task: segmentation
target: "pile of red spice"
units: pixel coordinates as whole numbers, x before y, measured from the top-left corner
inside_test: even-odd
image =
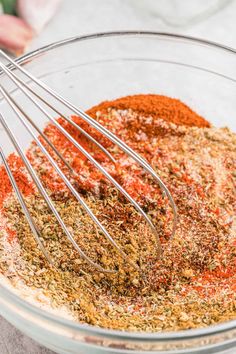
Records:
[[[77,130],[60,117],[59,122],[140,204],[153,220],[163,246],[163,257],[158,259],[153,240],[142,219],[96,168],[51,124],[46,127],[45,134],[64,156],[76,173],[71,175],[66,167],[51,153],[70,180],[109,231],[133,261],[140,265],[144,278],[128,268],[96,230],[68,191],[66,186],[34,143],[26,153],[66,223],[75,233],[76,240],[97,261],[104,267],[119,269],[118,275],[108,275],[96,273],[80,259],[69,243],[65,241],[62,232],[38,194],[19,157],[13,154],[8,159],[18,184],[24,195],[28,206],[40,228],[45,245],[55,258],[61,272],[52,271],[37,247],[20,208],[13,196],[11,185],[2,166],[0,170],[0,205],[2,217],[2,245],[7,246],[7,253],[2,246],[0,266],[3,274],[13,279],[19,277],[31,288],[40,289],[57,307],[66,306],[76,320],[108,328],[151,331],[175,330],[200,327],[235,318],[236,314],[235,278],[236,266],[235,209],[236,205],[235,186],[236,136],[226,128],[214,128],[204,119],[179,100],[159,95],[136,95],[105,102],[90,109],[88,113],[122,139],[149,162],[170,190],[177,205],[179,214],[179,223],[174,239],[170,242],[172,210],[158,187],[150,177],[126,155],[103,136],[90,127],[78,117],[73,117],[74,121],[91,134],[115,157],[116,165]],[[20,244],[20,256],[24,262],[19,265],[9,251],[10,246],[14,252],[16,242]]]

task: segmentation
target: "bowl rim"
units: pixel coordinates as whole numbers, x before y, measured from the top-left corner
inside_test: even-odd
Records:
[[[162,332],[133,332],[116,330],[98,327],[73,321],[51,313],[23,299],[4,285],[0,283],[0,292],[5,295],[7,299],[11,299],[16,304],[33,313],[46,319],[68,327],[68,328],[81,331],[91,335],[102,336],[108,337],[113,339],[143,341],[162,341],[190,339],[194,339],[225,332],[236,328],[236,320],[231,320],[218,324],[196,329],[191,329],[178,331]],[[130,36],[150,36],[175,40],[182,40],[194,44],[198,44],[226,51],[231,54],[236,54],[236,49],[220,44],[216,42],[195,37],[167,32],[145,31],[135,30],[129,31],[123,30],[125,31],[116,31],[102,32],[72,37],[51,43],[30,52],[16,59],[17,63],[23,64],[36,57],[39,55],[59,47],[76,42],[93,39],[97,39],[105,37]]]
[[[185,40],[190,43],[196,43],[208,46],[209,47],[213,47],[232,53],[236,54],[236,48],[228,46],[209,40],[197,37],[190,36],[168,32],[147,31],[131,30],[127,30],[129,31],[123,30],[125,31],[113,31],[93,33],[85,35],[77,36],[70,37],[59,41],[53,42],[23,55],[17,58],[16,61],[19,63],[21,63],[40,54],[73,42],[82,41],[91,39],[95,39],[104,37],[127,36],[138,36],[140,35],[157,37],[169,39],[176,39]]]

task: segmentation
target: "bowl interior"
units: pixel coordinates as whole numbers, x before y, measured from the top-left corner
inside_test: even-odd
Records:
[[[19,60],[24,67],[77,106],[84,110],[104,100],[108,100],[127,95],[143,93],[162,94],[180,99],[201,115],[217,126],[227,126],[236,132],[236,77],[235,52],[229,49],[199,41],[171,35],[152,33],[117,33],[91,36],[70,40],[44,48],[32,54],[27,55]],[[42,127],[49,121],[24,95],[21,91],[14,86],[6,76],[0,73],[0,81],[12,94],[17,101],[21,103],[27,113]],[[29,145],[31,138],[5,101],[0,96],[0,110],[24,149]],[[14,150],[4,130],[0,127],[0,143],[6,154]],[[59,104],[55,106],[67,115],[71,113]],[[36,85],[27,79],[27,81],[32,88],[36,90]],[[51,103],[56,104],[51,98],[46,95],[44,97]],[[18,70],[13,70],[18,74]]]
[[[27,56],[22,61],[24,67],[73,103],[84,110],[102,101],[116,98],[122,96],[140,93],[152,93],[161,94],[181,99],[194,110],[217,126],[227,126],[236,131],[236,103],[235,99],[236,87],[236,77],[235,52],[201,42],[173,36],[163,35],[129,33],[125,34],[94,36],[80,40],[73,40],[62,45],[55,45]],[[36,121],[41,127],[47,122],[46,118],[5,76],[1,75],[1,80],[6,87],[12,91],[15,98]],[[24,148],[30,143],[30,137],[3,99],[0,103],[0,108]],[[1,144],[7,154],[14,149],[1,128],[0,133]],[[28,82],[34,90],[36,85],[28,79]],[[62,108],[62,112],[70,113],[62,107],[56,103],[56,107]],[[55,104],[48,95],[44,96],[51,102]]]

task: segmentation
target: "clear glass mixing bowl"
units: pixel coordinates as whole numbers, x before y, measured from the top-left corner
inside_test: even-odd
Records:
[[[104,100],[137,93],[158,93],[181,99],[200,114],[217,126],[228,126],[236,132],[236,51],[207,41],[169,34],[148,32],[120,32],[116,33],[105,33],[73,38],[53,44],[21,57],[19,61],[27,69],[84,110]],[[21,330],[40,343],[59,353],[74,353],[78,354],[93,353],[184,353],[236,353],[236,320],[201,329],[181,331],[174,333],[137,333],[108,330],[79,324],[53,315],[23,300],[3,285],[0,285],[0,314]],[[12,117],[6,104],[0,99],[0,111],[8,115],[9,122],[14,125],[25,147],[29,144],[30,139],[16,119]],[[24,102],[23,96],[8,80],[1,72],[0,80]],[[13,149],[1,128],[0,140],[5,152],[9,153]]]

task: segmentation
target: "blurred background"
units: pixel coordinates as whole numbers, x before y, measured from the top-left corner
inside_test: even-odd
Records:
[[[227,46],[236,48],[236,0],[96,0],[0,0],[0,47],[13,56],[16,57],[50,43],[70,37],[97,32],[125,30],[145,30],[177,33],[201,38],[217,42]],[[0,354],[48,354],[52,352],[39,346],[30,339],[23,335],[0,317]]]
[[[236,0],[230,0],[108,0],[0,0],[0,46],[13,54],[17,56],[55,41],[74,36],[96,32],[135,29],[174,32],[204,38],[230,46],[236,47]]]

